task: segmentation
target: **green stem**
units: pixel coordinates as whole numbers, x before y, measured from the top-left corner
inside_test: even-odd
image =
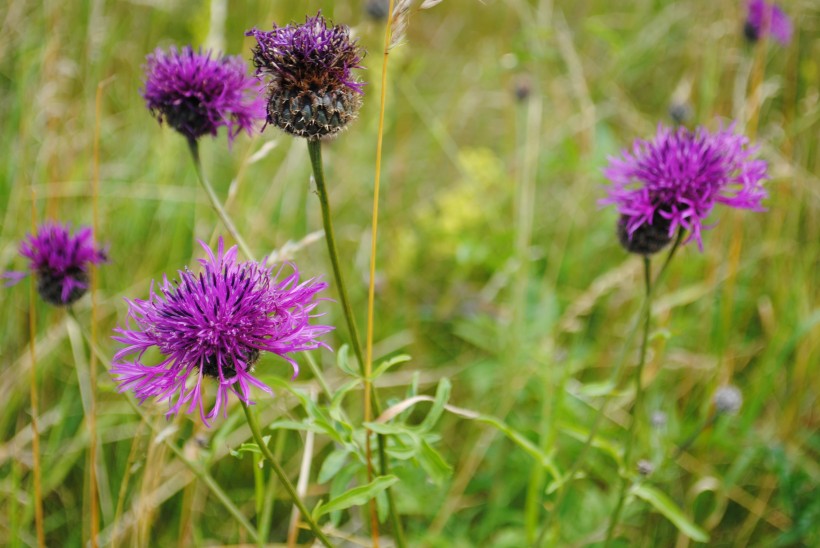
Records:
[[[266,489],[263,504],[261,515],[258,522],[258,527],[259,535],[258,544],[260,548],[267,545],[267,540],[269,533],[273,515],[275,497],[276,495],[277,479],[274,475],[270,475]],[[279,428],[274,443],[274,456],[278,462],[281,458],[286,430]]]
[[[598,410],[595,416],[589,433],[579,453],[568,470],[562,483],[570,482],[574,475],[581,467],[588,451],[597,435],[600,426],[611,401],[607,398]],[[685,231],[682,227],[678,232],[674,242],[651,286],[650,294],[654,292],[666,275],[668,267],[680,246],[685,235]],[[556,499],[553,510],[548,516],[545,524],[534,546],[541,546],[552,524],[554,518],[568,491],[562,486]],[[613,370],[611,378],[618,379],[625,360],[626,349],[630,348],[637,332],[637,322],[631,328],[618,362]],[[644,308],[648,303],[643,303],[637,320],[640,321]]]
[[[618,500],[607,530],[605,545],[609,545],[612,540],[615,529],[619,521],[631,481],[630,479],[632,468],[631,461],[637,427],[640,421],[639,417],[643,394],[642,385],[642,376],[645,365],[648,343],[651,312],[652,285],[651,274],[651,264],[649,256],[644,256],[645,297],[642,312],[643,326],[639,362],[635,374],[635,397],[631,421],[625,448],[623,461],[624,471],[622,484]]]
[[[360,371],[364,375],[365,362],[357,327],[340,266],[328,195],[325,183],[322,160],[321,141],[317,140],[308,140],[308,149],[317,190],[317,194],[321,205],[324,233],[334,275],[353,349],[359,363]]]
[[[334,277],[338,290],[353,349],[359,364],[361,375],[365,376],[365,362],[357,328],[340,266],[328,195],[325,182],[321,148],[321,140],[308,140],[308,149],[318,196],[321,205],[323,225],[327,247],[334,273]],[[392,490],[388,487],[386,494],[388,499],[389,513],[394,532],[394,540],[399,548],[406,546],[402,525],[396,509]],[[381,476],[389,474],[389,464],[386,452],[386,441],[384,435],[377,435]],[[377,416],[381,414],[381,407],[376,393],[375,386],[371,385],[371,393],[373,409]]]
[[[246,416],[249,427],[256,442],[265,457],[270,462],[273,469],[301,514],[303,519],[308,525],[319,540],[327,547],[332,548],[333,545],[312,517],[309,511],[300,498],[294,486],[287,476],[284,470],[263,439],[261,431],[256,417],[251,411],[249,407],[244,401],[240,400],[242,406]]]
[[[249,247],[241,236],[222,205],[212,186],[204,174],[199,153],[198,141],[194,139],[188,139],[188,144],[198,178],[208,197],[213,208],[230,234],[238,244],[240,248],[247,258],[253,260],[253,255]]]

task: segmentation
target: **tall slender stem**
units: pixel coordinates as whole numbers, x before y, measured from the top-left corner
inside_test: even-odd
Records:
[[[377,137],[372,214],[371,239],[371,253],[370,257],[367,314],[366,337],[366,358],[364,366],[364,421],[369,423],[372,419],[372,372],[375,294],[375,280],[377,253],[378,220],[383,140],[386,99],[388,59],[392,24],[393,0],[388,1],[388,18],[385,29],[381,84],[379,119]],[[374,498],[369,504],[371,527],[371,535],[374,547],[378,546],[379,537],[377,509]],[[367,430],[366,441],[367,472],[369,483],[373,478],[371,439],[371,433]],[[400,522],[396,521],[400,547],[404,543]]]
[[[31,357],[30,379],[31,426],[32,434],[33,476],[33,493],[36,529],[38,546],[41,548],[45,547],[44,518],[42,501],[41,480],[40,442],[38,426],[38,399],[36,373],[36,301],[35,290],[36,280],[33,275],[30,280],[29,303],[30,359]],[[37,234],[36,217],[36,198],[33,188],[31,194],[31,212],[32,234]]]
[[[607,530],[606,542],[607,546],[611,541],[622,511],[630,484],[630,477],[632,468],[631,461],[636,434],[637,425],[640,421],[640,412],[643,394],[642,385],[642,376],[646,360],[651,313],[652,282],[651,277],[651,262],[649,256],[644,256],[645,297],[642,312],[643,325],[641,346],[638,366],[635,373],[635,397],[632,416],[626,442],[623,461],[624,471],[622,484],[618,500]]]
[[[319,540],[327,547],[332,548],[332,543],[313,519],[310,512],[304,504],[298,495],[295,487],[289,479],[278,461],[264,441],[257,419],[245,402],[240,400],[242,406],[246,416],[249,427],[256,442],[265,457],[270,462],[271,466],[302,515],[302,517]]]
[[[340,266],[328,195],[325,182],[322,160],[321,141],[317,140],[308,140],[308,149],[317,190],[317,194],[321,205],[323,225],[326,242],[333,270],[335,280],[351,341],[351,345],[358,361],[361,373],[365,374],[365,362],[357,327]]]
[[[199,153],[198,141],[194,139],[188,139],[188,144],[193,160],[197,176],[207,195],[213,208],[228,231],[237,243],[247,258],[253,259],[253,255],[249,247],[241,236],[224,208],[210,183],[204,174]]]
[[[317,194],[321,205],[324,231],[335,279],[344,313],[354,352],[358,360],[361,374],[367,379],[364,356],[360,342],[357,328],[340,267],[328,195],[325,182],[321,150],[321,142],[317,140],[308,140],[308,149],[317,190]],[[400,548],[406,546],[402,526],[396,508],[392,491],[389,487],[386,492],[389,509],[389,513],[394,532],[396,545]],[[380,473],[386,476],[389,472],[389,463],[386,452],[386,438],[380,434],[377,436],[380,465]],[[375,391],[375,387],[370,384],[373,410],[377,416],[381,414],[381,406]]]
[[[569,482],[583,464],[586,454],[595,438],[611,399],[607,399],[599,408],[595,416],[589,433],[578,455],[564,476]],[[683,241],[686,232],[681,228],[678,232],[672,246],[669,251],[650,288],[650,295],[654,292],[665,277],[668,267]],[[562,487],[556,499],[554,506],[555,510],[548,515],[546,522],[535,544],[537,546],[541,545],[551,526],[552,522],[568,491]],[[611,379],[618,379],[625,360],[626,350],[631,347],[638,328],[637,322],[630,328],[628,337],[624,345],[624,350],[612,373]],[[651,303],[643,303],[637,319],[639,322],[644,311],[644,306],[649,305],[651,310]]]

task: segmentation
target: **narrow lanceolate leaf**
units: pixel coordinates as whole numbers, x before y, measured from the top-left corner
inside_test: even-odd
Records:
[[[635,495],[648,503],[671,522],[682,533],[691,539],[698,542],[709,542],[709,534],[692,521],[684,513],[667,495],[652,486],[646,485],[637,485],[631,490]]]
[[[362,506],[392,485],[398,481],[398,477],[391,475],[377,477],[372,482],[351,489],[332,499],[325,504],[319,503],[313,511],[313,518],[317,519],[323,515],[334,511],[343,510],[355,506]]]

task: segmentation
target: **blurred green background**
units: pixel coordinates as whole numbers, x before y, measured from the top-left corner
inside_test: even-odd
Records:
[[[551,456],[562,471],[572,465],[604,399],[612,398],[596,445],[558,508],[546,475],[525,452],[489,426],[448,414],[439,422],[436,447],[452,470],[433,482],[418,466],[399,467],[396,494],[412,546],[524,546],[532,543],[547,515],[555,513],[558,546],[600,543],[620,485],[612,452],[623,447],[634,395],[631,384],[609,382],[641,300],[641,263],[617,246],[613,208],[601,209],[606,158],[670,120],[670,107],[684,107],[687,125],[714,128],[732,121],[758,144],[771,176],[765,214],[715,209],[703,252],[688,244],[676,257],[655,303],[637,455],[656,465],[648,482],[664,492],[711,536],[711,546],[817,546],[820,542],[818,363],[820,359],[820,91],[820,10],[813,0],[782,2],[796,26],[791,46],[744,43],[742,2],[451,0],[410,16],[408,32],[389,59],[375,320],[376,357],[406,352],[414,358],[379,380],[386,404],[417,392],[430,395],[441,376],[453,380],[451,404],[496,416]],[[384,25],[368,16],[363,2],[134,1],[36,2],[13,0],[0,6],[0,231],[0,270],[23,269],[17,243],[30,230],[32,198],[39,217],[90,225],[96,93],[101,82],[99,240],[110,245],[111,262],[100,269],[98,322],[102,351],[113,356],[112,327],[124,321],[125,298],[145,298],[152,279],[173,273],[200,255],[195,239],[211,240],[218,221],[199,188],[183,138],[152,120],[139,94],[144,56],[158,47],[193,45],[250,58],[249,28],[301,20],[319,10],[334,22],[349,24],[365,49],[366,98],[358,121],[323,149],[337,235],[360,327],[365,325],[371,214]],[[113,545],[236,544],[248,536],[161,440],[172,438],[188,458],[205,464],[249,520],[255,516],[253,461],[228,454],[249,436],[237,407],[209,430],[189,416],[166,423],[161,405],[144,404],[147,420],[134,413],[101,366],[98,375],[102,542]],[[260,257],[295,241],[289,254],[306,276],[332,278],[327,261],[305,145],[269,127],[261,136],[202,140],[205,168],[244,237]],[[90,299],[76,305],[77,321],[38,302],[36,343],[47,545],[77,546],[88,538],[87,453],[88,365],[77,325],[89,326]],[[1,291],[0,414],[0,545],[35,545],[30,479],[28,290],[22,285]],[[620,533],[623,545],[684,546],[691,542],[646,503],[629,503]],[[728,382],[741,388],[745,402],[738,415],[716,420],[676,459],[673,449],[711,418],[714,390]],[[288,472],[298,475],[305,435],[282,431],[276,444]],[[300,415],[293,398],[280,388],[275,399],[258,396],[264,420]],[[347,338],[338,303],[325,302],[323,320],[338,327],[327,341],[337,349]],[[318,437],[308,498],[328,493],[315,476],[333,444]],[[338,526],[355,542],[367,540],[365,516],[354,512]],[[288,363],[266,356],[257,367],[262,379],[289,378]],[[290,506],[283,497],[276,505],[271,539],[285,540]],[[313,352],[334,387],[344,380],[331,351]],[[316,384],[306,366],[293,385],[313,391]],[[348,401],[351,416],[361,419],[358,396]],[[629,348],[626,374],[631,373],[636,348]],[[661,412],[667,420],[652,427],[650,415]]]

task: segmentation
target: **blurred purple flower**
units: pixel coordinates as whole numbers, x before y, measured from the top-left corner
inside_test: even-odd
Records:
[[[257,75],[268,79],[268,92],[267,121],[287,132],[299,137],[319,139],[335,135],[350,121],[354,119],[360,106],[363,83],[352,74],[352,70],[360,68],[363,54],[357,42],[351,39],[348,26],[329,24],[319,12],[315,17],[308,17],[303,25],[290,24],[280,28],[274,23],[272,31],[249,30],[246,35],[255,37],[257,44],[253,51],[253,60]]]
[[[141,403],[150,397],[169,402],[168,415],[177,414],[184,408],[188,414],[197,408],[205,425],[223,409],[227,412],[227,397],[232,390],[243,403],[250,404],[250,385],[255,386],[270,394],[271,389],[252,375],[254,365],[263,351],[274,353],[289,361],[297,375],[298,367],[291,353],[327,346],[315,339],[333,328],[327,326],[310,324],[317,294],[327,287],[326,283],[311,279],[300,283],[298,271],[294,265],[287,265],[293,271],[281,280],[277,279],[285,267],[280,267],[275,273],[262,262],[237,262],[235,245],[225,252],[221,238],[216,255],[201,241],[208,258],[199,260],[204,270],[197,276],[187,269],[178,272],[178,280],[170,281],[166,276],[156,293],[153,283],[147,300],[128,300],[129,310],[125,327],[115,327],[113,339],[126,345],[114,355],[112,371],[121,392],[132,389]],[[217,382],[216,402],[210,412],[205,416],[202,382],[206,375]],[[141,362],[149,349],[156,349],[163,355],[159,363],[150,366]]]
[[[762,183],[767,177],[767,165],[765,161],[750,158],[756,151],[756,147],[750,147],[747,137],[735,134],[733,126],[711,133],[700,126],[695,132],[683,127],[672,129],[659,125],[655,138],[651,141],[635,140],[631,152],[623,151],[621,158],[611,157],[604,173],[612,183],[608,197],[602,200],[601,204],[614,204],[620,213],[619,226],[622,242],[629,251],[645,254],[653,253],[661,248],[657,239],[662,236],[667,244],[679,228],[691,233],[688,240],[696,240],[702,251],[701,231],[707,227],[703,223],[717,203],[762,212],[761,200],[767,196]],[[640,246],[648,236],[650,249],[644,251]],[[630,249],[633,244],[639,249]]]
[[[141,92],[148,108],[161,124],[166,123],[192,141],[206,134],[216,136],[219,127],[224,126],[228,128],[229,142],[242,130],[251,133],[256,122],[264,118],[264,105],[259,84],[247,71],[247,67],[241,58],[229,56],[213,58],[210,52],[195,52],[188,46],[179,51],[174,46],[167,52],[159,49],[146,57],[145,72],[145,86]]]
[[[747,18],[744,27],[744,33],[751,43],[770,35],[777,41],[783,45],[788,45],[791,40],[793,30],[791,20],[777,5],[760,0],[748,0],[747,5]]]
[[[31,273],[36,276],[38,293],[46,302],[58,306],[66,306],[75,302],[85,294],[88,288],[89,280],[88,269],[90,264],[98,264],[108,260],[105,251],[94,246],[92,239],[92,229],[85,227],[72,236],[70,226],[52,222],[47,222],[40,226],[35,235],[28,235],[26,240],[22,241],[19,248],[20,254],[30,260],[30,272],[7,272],[2,276],[9,280],[5,285],[13,285]]]

